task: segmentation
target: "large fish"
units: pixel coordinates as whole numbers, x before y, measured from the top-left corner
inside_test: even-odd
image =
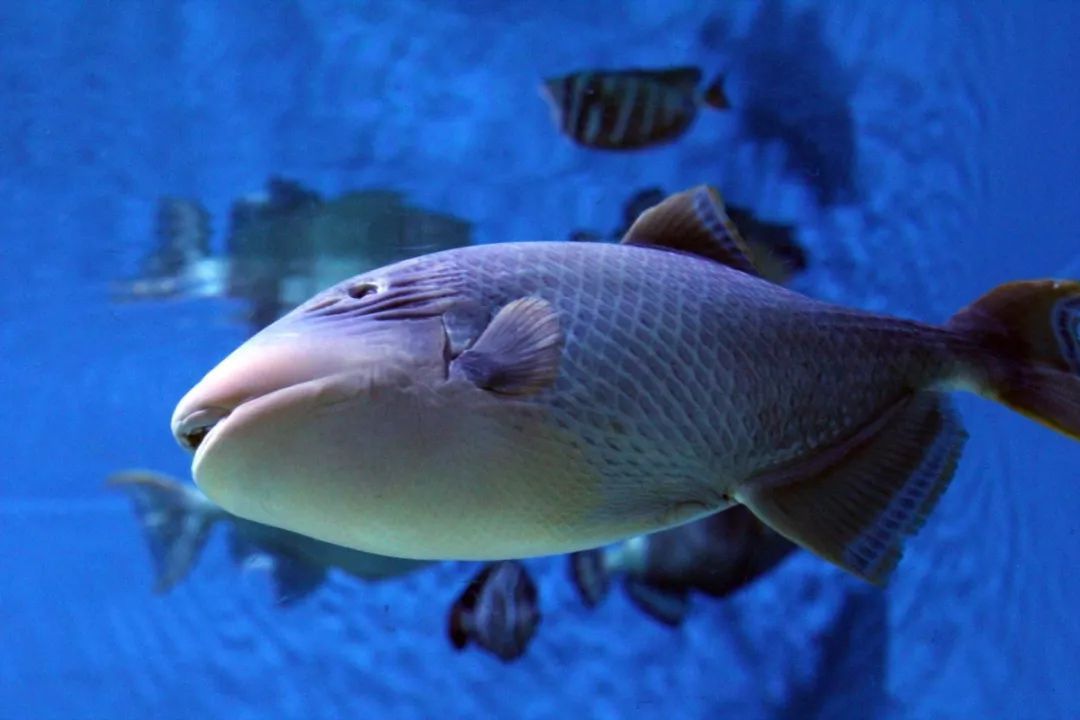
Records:
[[[236,515],[372,553],[430,559],[500,559],[577,551],[688,522],[741,503],[780,534],[870,582],[884,582],[900,557],[902,541],[921,525],[954,474],[966,435],[945,393],[962,388],[996,399],[1075,438],[1080,438],[1080,282],[1048,280],[1012,283],[995,289],[939,327],[812,300],[757,277],[715,192],[698,187],[672,197],[640,217],[621,244],[538,242],[480,245],[423,256],[372,271],[329,288],[254,336],[207,374],[178,404],[171,423],[175,438],[194,454],[192,474],[209,497]]]

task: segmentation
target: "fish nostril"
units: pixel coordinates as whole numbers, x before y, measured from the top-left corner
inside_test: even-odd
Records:
[[[360,282],[350,286],[347,290],[347,294],[352,298],[358,300],[378,291],[378,287],[375,283],[369,282]]]

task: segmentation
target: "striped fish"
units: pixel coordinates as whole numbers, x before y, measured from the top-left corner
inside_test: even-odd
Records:
[[[695,67],[679,67],[670,69],[632,69],[617,71],[581,71],[544,80],[541,93],[552,107],[554,120],[560,131],[583,146],[608,150],[632,150],[669,142],[679,137],[690,127],[702,103],[721,110],[730,107],[723,89],[723,76],[719,77],[702,92],[698,89],[702,80],[702,71]]]
[[[471,641],[506,662],[522,657],[540,622],[537,588],[525,567],[519,561],[501,561],[485,565],[454,604],[449,615],[448,631],[452,645],[459,650],[465,648]]]

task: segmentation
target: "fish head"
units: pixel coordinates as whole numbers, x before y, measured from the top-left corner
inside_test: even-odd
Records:
[[[545,554],[579,546],[582,538],[562,531],[593,505],[593,474],[574,438],[552,421],[543,399],[558,377],[562,343],[558,315],[551,303],[535,296],[510,300],[475,290],[459,259],[441,264],[432,255],[361,276],[323,292],[248,340],[207,374],[177,405],[171,426],[178,443],[193,453],[193,480],[211,500],[238,517],[371,554],[419,560],[484,560]]]
[[[448,337],[443,314],[455,304],[458,283],[437,268],[408,266],[369,273],[331,287],[256,334],[219,363],[180,400],[171,419],[172,432],[180,445],[194,454],[192,469],[197,486],[225,510],[241,517],[321,539],[340,540],[343,526],[365,520],[366,514],[353,512],[358,506],[375,513],[386,485],[399,478],[406,486],[420,469],[412,459],[425,434],[436,431],[429,419],[439,416],[440,393],[448,378]]]

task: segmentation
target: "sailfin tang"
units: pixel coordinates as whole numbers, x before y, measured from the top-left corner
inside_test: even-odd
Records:
[[[127,471],[110,475],[105,485],[125,491],[131,499],[154,565],[155,577],[154,593],[166,593],[187,576],[197,559],[208,538],[213,523],[224,513],[214,506],[194,488],[162,475],[146,471]]]
[[[940,393],[924,392],[905,397],[857,435],[811,459],[751,479],[736,495],[761,520],[786,537],[856,575],[882,586],[901,557],[903,540],[920,528],[953,476],[966,435],[957,416]]]
[[[632,579],[627,579],[624,584],[628,596],[641,610],[660,622],[666,625],[674,627],[680,626],[689,610],[690,599],[688,592],[658,588],[640,581]]]
[[[451,370],[460,373],[478,387],[499,394],[517,396],[534,394],[552,385],[557,377],[562,349],[562,335],[557,314],[551,304],[541,298],[527,297],[513,301],[502,308],[472,346],[452,362]]]
[[[706,186],[699,186],[671,196],[658,205],[644,212],[630,228],[622,240],[624,244],[655,246],[695,254],[721,263],[748,274],[759,275],[750,259],[746,245],[735,226],[725,212],[722,199],[717,191]]]
[[[974,383],[981,393],[1075,439],[1080,439],[1080,282],[1054,280],[1015,281],[996,288],[956,314],[949,322],[949,328],[959,333],[966,347],[974,347],[977,353],[969,358]]]

